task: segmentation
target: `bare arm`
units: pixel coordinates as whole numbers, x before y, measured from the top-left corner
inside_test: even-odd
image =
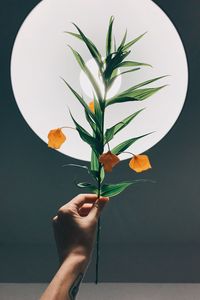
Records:
[[[92,194],[80,194],[59,209],[57,214],[53,219],[53,226],[60,262],[60,267],[47,288],[39,300],[74,300],[78,292],[78,289],[86,271],[90,260],[93,248],[95,236],[97,222],[101,212],[106,202],[110,199],[103,197],[97,200],[97,196]]]

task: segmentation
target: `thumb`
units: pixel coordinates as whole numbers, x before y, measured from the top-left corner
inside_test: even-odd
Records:
[[[94,218],[99,218],[100,215],[104,207],[109,200],[109,198],[107,197],[101,197],[97,199],[94,203],[88,215],[89,217],[93,219]]]

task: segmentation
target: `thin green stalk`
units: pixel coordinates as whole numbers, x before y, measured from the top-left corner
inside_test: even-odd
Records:
[[[99,266],[100,250],[100,234],[101,228],[100,217],[99,217],[97,226],[97,230],[96,245],[96,274],[95,283],[98,284],[99,278]],[[100,192],[99,194],[100,189],[99,191],[98,189],[98,197],[100,197]]]
[[[101,220],[99,216],[97,227],[96,245],[96,274],[95,283],[98,284],[99,280],[99,267],[100,249],[100,240],[101,224]],[[99,161],[98,178],[98,198],[100,197],[101,193],[101,169],[102,167],[100,162]],[[102,154],[104,150],[104,120],[105,108],[105,104],[102,110],[102,146]],[[104,101],[106,100],[107,90],[105,90]]]

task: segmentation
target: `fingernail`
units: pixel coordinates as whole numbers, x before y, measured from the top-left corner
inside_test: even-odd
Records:
[[[109,197],[101,197],[100,196],[99,201],[104,202],[108,202],[109,201]]]

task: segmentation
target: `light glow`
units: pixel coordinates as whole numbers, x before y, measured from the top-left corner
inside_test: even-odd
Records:
[[[102,95],[104,95],[104,85],[100,76],[99,71],[98,65],[94,59],[91,59],[86,62],[86,65],[89,69],[93,75],[96,81],[100,88]],[[93,94],[94,90],[91,83],[88,78],[86,74],[81,69],[80,76],[80,83],[81,87],[84,92],[89,98],[93,99]],[[118,69],[117,75],[119,75],[114,82],[112,86],[109,90],[107,94],[107,98],[110,98],[116,95],[119,90],[121,86],[121,81],[120,70]]]

